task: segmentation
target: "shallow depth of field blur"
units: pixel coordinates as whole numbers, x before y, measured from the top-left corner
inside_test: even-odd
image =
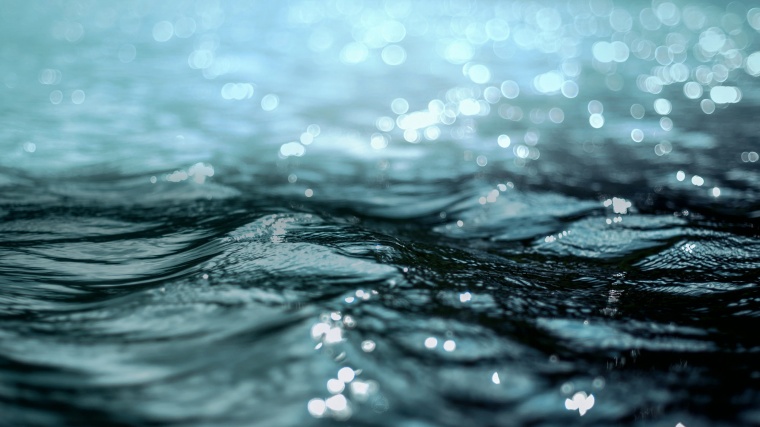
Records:
[[[760,187],[760,3],[753,1],[485,0],[96,1],[8,2],[0,14],[0,425],[349,426],[574,425],[739,426],[760,424],[760,294],[758,290]]]

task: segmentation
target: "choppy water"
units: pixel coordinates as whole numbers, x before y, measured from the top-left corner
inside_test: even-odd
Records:
[[[734,2],[510,1],[352,1],[226,2],[177,0],[164,2],[29,2],[3,6],[0,22],[0,425],[74,425],[281,426],[311,425],[400,426],[615,425],[700,426],[760,424],[759,196],[760,4]]]

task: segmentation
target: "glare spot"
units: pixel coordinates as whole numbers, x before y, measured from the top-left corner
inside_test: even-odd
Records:
[[[661,92],[664,84],[665,84],[662,79],[656,76],[649,76],[644,79],[643,88],[648,92],[653,94],[657,94]]]
[[[320,322],[312,326],[311,331],[312,338],[316,340],[321,339],[328,333],[330,329],[330,325],[324,322]]]
[[[85,98],[85,92],[82,90],[74,90],[71,95],[71,100],[73,104],[81,104],[84,102]]]
[[[672,105],[668,99],[660,98],[654,101],[654,108],[657,113],[661,115],[669,115],[672,110]]]
[[[303,132],[299,138],[299,141],[304,145],[309,145],[313,142],[314,138],[314,137],[311,133],[307,132]]]
[[[751,8],[747,13],[747,20],[751,27],[755,29],[756,30],[760,31],[760,8]]]
[[[46,85],[54,85],[60,83],[62,78],[62,74],[60,70],[54,69],[43,69],[38,76],[38,80],[41,84]]]
[[[742,97],[741,92],[738,87],[724,86],[714,86],[710,91],[710,99],[717,104],[736,103],[740,101]]]
[[[565,406],[567,410],[578,410],[580,415],[583,416],[589,410],[594,406],[595,400],[594,395],[587,395],[584,391],[579,391],[573,395],[572,399],[566,399]]]
[[[600,376],[601,377],[596,377],[592,382],[592,386],[595,388],[600,389],[604,388],[605,384],[605,380],[604,378]]]
[[[177,37],[182,38],[188,38],[193,35],[196,29],[196,22],[193,18],[185,17],[180,17],[174,24],[174,33]]]
[[[405,130],[403,135],[405,140],[408,142],[413,143],[418,143],[420,140],[419,132],[417,130],[413,129],[408,129],[406,130]]]
[[[463,100],[459,104],[459,110],[461,114],[467,116],[471,116],[479,114],[481,110],[481,107],[478,101],[472,98],[468,98]]]
[[[403,98],[395,98],[391,103],[391,107],[392,111],[396,114],[405,114],[409,109],[409,105],[407,101]]]
[[[534,88],[539,92],[545,94],[550,94],[560,92],[562,89],[564,81],[563,75],[558,71],[549,71],[549,72],[541,74],[535,77],[533,81]]]
[[[483,155],[479,155],[476,159],[476,164],[477,162],[478,166],[483,167],[487,165],[487,157]]]
[[[282,157],[288,157],[293,156],[298,157],[302,156],[305,152],[305,147],[301,143],[297,142],[289,142],[282,145],[279,152]]]
[[[63,97],[63,92],[59,90],[55,90],[50,93],[50,102],[53,104],[60,104],[61,101],[62,103]]]
[[[657,156],[661,156],[669,154],[672,150],[672,146],[670,142],[668,141],[662,141],[661,143],[657,144],[654,148],[655,153]]]
[[[518,145],[513,148],[513,150],[514,154],[521,159],[524,159],[528,157],[530,153],[530,148],[524,145]]]
[[[594,128],[598,129],[604,126],[604,118],[601,114],[595,113],[590,116],[589,121],[590,125]]]
[[[178,182],[185,181],[188,177],[187,172],[183,170],[178,170],[166,176],[166,180],[170,182]]]
[[[174,27],[172,23],[168,21],[160,21],[154,25],[152,33],[154,40],[161,42],[165,42],[172,38],[174,31]]]
[[[339,380],[340,379],[330,379],[327,383],[327,389],[330,393],[335,394],[341,393],[345,388],[345,386],[344,382]]]
[[[467,302],[471,301],[471,299],[472,297],[470,292],[466,292],[459,295],[460,302],[464,303]]]
[[[474,54],[472,47],[467,41],[458,40],[450,43],[445,47],[444,54],[444,58],[448,61],[454,64],[463,64],[471,60]]]
[[[434,125],[438,123],[438,116],[428,111],[418,111],[405,115],[399,116],[396,123],[399,128],[409,131],[409,130],[414,131]],[[396,106],[398,111],[401,111],[409,107],[405,100],[402,100],[404,105]]]
[[[617,8],[612,11],[609,17],[610,24],[614,30],[620,33],[626,33],[631,30],[633,22],[631,15],[623,9]]]
[[[203,184],[207,177],[211,177],[214,176],[214,168],[210,165],[203,163],[199,162],[191,166],[188,171],[188,176],[192,176],[195,182],[199,184]]]
[[[324,416],[327,408],[324,399],[315,398],[310,400],[307,405],[307,409],[311,415],[318,418]]]
[[[406,34],[406,30],[405,26],[401,23],[397,21],[393,20],[389,20],[382,23],[381,30],[382,36],[385,41],[389,43],[396,43],[401,42],[405,38]]]
[[[751,54],[746,58],[745,69],[748,74],[756,77],[760,76],[760,51]],[[757,14],[760,16],[760,13]]]
[[[402,46],[396,45],[390,45],[385,47],[382,51],[381,56],[384,62],[389,65],[394,66],[400,65],[405,62],[407,57],[406,52]]]
[[[479,84],[484,84],[489,82],[491,78],[491,73],[489,69],[484,65],[480,64],[476,64],[467,68],[467,75],[474,83]]]
[[[25,142],[23,145],[23,150],[29,153],[34,153],[36,150],[36,144],[32,142]]]
[[[254,92],[254,88],[252,84],[248,83],[227,83],[222,87],[221,92],[222,98],[229,100],[241,100],[251,98]]]
[[[357,64],[362,62],[366,60],[368,56],[369,52],[368,48],[364,44],[357,42],[351,42],[343,47],[340,53],[340,60],[347,64]]]
[[[561,92],[563,96],[570,99],[575,98],[579,93],[579,89],[578,85],[574,81],[568,80],[563,83],[561,88]]]
[[[497,385],[501,383],[499,375],[497,372],[494,372],[491,377],[491,381],[495,384],[497,384]]]
[[[492,19],[487,22],[485,26],[486,33],[491,40],[498,41],[502,41],[508,39],[510,33],[510,29],[509,25],[506,21],[496,18],[498,19]]]
[[[683,171],[679,170],[676,174],[676,178],[680,183],[680,181],[684,181],[685,177],[685,173]]]
[[[334,411],[338,412],[346,410],[347,406],[347,399],[341,393],[326,399],[325,403],[327,408]]]
[[[344,324],[347,328],[353,328],[356,326],[356,322],[351,315],[346,315],[343,320]]]
[[[552,8],[544,8],[539,10],[536,14],[536,19],[537,23],[541,30],[548,32],[552,32],[557,30],[561,27],[562,23],[562,19],[560,13],[556,9]]]
[[[435,348],[438,344],[438,340],[434,337],[429,337],[425,339],[424,344],[426,348],[431,349]]]
[[[376,347],[376,343],[374,341],[370,340],[366,340],[361,343],[361,350],[367,353],[374,351]]]
[[[621,63],[626,61],[629,57],[630,51],[627,45],[620,41],[609,42],[601,41],[594,44],[592,48],[592,54],[596,60],[602,63],[609,63],[614,62]]]
[[[662,117],[660,120],[660,125],[663,130],[668,131],[672,130],[673,126],[673,124],[672,120],[668,117]]]
[[[549,117],[552,122],[558,124],[562,123],[564,120],[565,116],[563,110],[559,108],[555,107],[549,110]]]
[[[342,329],[338,327],[332,327],[325,333],[324,338],[324,343],[331,344],[343,341],[342,333]],[[306,197],[311,197],[310,190],[309,188],[306,192]]]
[[[708,56],[712,56],[722,48],[726,42],[726,35],[720,28],[712,27],[700,34],[699,39],[699,46]]]
[[[704,183],[704,179],[698,175],[694,175],[691,180],[691,183],[696,186],[702,186]]]
[[[644,132],[640,129],[633,129],[631,132],[631,137],[633,141],[637,142],[641,142],[644,138]]]
[[[391,131],[395,127],[395,123],[393,119],[389,117],[385,116],[377,119],[375,124],[378,130],[385,132],[387,132]]]
[[[670,26],[674,26],[678,24],[680,20],[680,12],[677,6],[670,2],[665,2],[658,5],[655,12],[659,20],[664,24]]]
[[[701,97],[703,93],[702,86],[695,82],[691,81],[684,84],[683,91],[687,98],[692,99],[697,99]]]
[[[378,387],[371,382],[365,382],[356,380],[350,384],[350,390],[354,398],[358,400],[362,401],[366,400],[369,394],[372,390]]]
[[[635,119],[639,119],[643,118],[645,113],[645,109],[642,105],[638,104],[633,104],[630,109],[631,116]]]
[[[209,68],[214,62],[214,54],[212,50],[206,49],[200,49],[192,51],[188,58],[188,64],[191,68],[203,70]]]
[[[503,81],[500,88],[504,97],[508,99],[513,99],[518,96],[520,91],[517,83],[511,80]]]
[[[262,98],[261,102],[261,106],[264,111],[272,111],[276,109],[279,105],[279,97],[274,94],[267,94]]]
[[[498,139],[497,137],[497,142],[500,147],[505,148],[509,147],[511,143],[511,141],[508,135],[499,135]]]
[[[705,114],[712,114],[715,110],[715,104],[712,100],[704,99],[700,102],[700,106],[702,110]]]
[[[441,130],[436,126],[430,126],[425,129],[424,134],[425,138],[429,140],[435,140],[439,138],[441,134]]]
[[[614,197],[611,199],[606,199],[603,204],[606,208],[612,206],[614,213],[621,214],[626,214],[633,204],[629,201],[621,198]]]
[[[502,96],[500,89],[494,86],[490,86],[485,88],[483,92],[483,98],[490,104],[494,104],[498,103]],[[490,71],[489,73],[489,80],[490,78]]]
[[[718,197],[720,196],[721,192],[720,188],[716,187],[714,187],[711,191],[712,196],[717,198]]]
[[[388,144],[388,142],[385,136],[381,134],[377,133],[376,133],[371,136],[370,140],[370,144],[372,148],[377,150],[385,148]]]
[[[446,340],[443,345],[443,349],[448,352],[451,352],[455,350],[456,349],[456,345],[455,341],[451,340]]]
[[[338,379],[344,383],[348,383],[352,381],[355,377],[355,372],[352,368],[348,367],[344,367],[339,370],[338,375]]]

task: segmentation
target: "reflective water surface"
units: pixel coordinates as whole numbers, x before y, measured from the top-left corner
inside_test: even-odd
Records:
[[[300,0],[269,2],[196,0],[103,2],[69,1],[6,4],[0,16],[0,425],[81,425],[273,426],[318,425],[393,426],[622,425],[707,426],[760,424],[760,313],[759,272],[760,153],[760,5],[750,1],[407,1]]]

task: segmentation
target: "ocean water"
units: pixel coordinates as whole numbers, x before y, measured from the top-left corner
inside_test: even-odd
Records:
[[[760,426],[760,242],[757,225],[760,214],[760,4],[754,1],[298,0],[276,2],[196,0],[99,2],[71,1],[5,3],[0,19],[0,426],[563,426],[567,425]]]

